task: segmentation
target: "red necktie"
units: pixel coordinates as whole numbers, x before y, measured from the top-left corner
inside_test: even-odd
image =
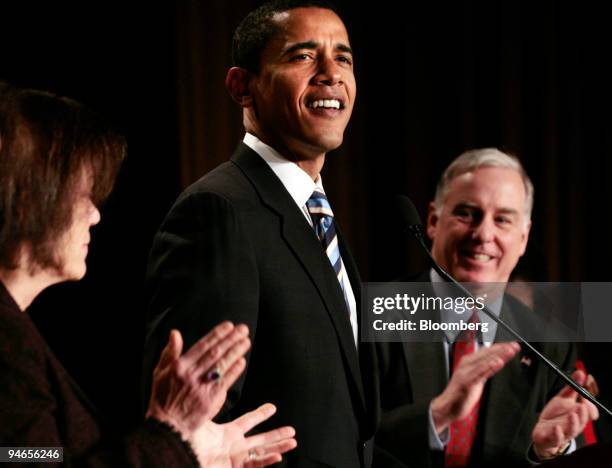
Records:
[[[593,421],[589,420],[586,425],[583,431],[583,435],[585,440],[585,445],[592,445],[597,443],[597,438],[595,433]],[[576,368],[584,371],[588,376],[588,372],[587,372],[583,362],[579,358],[576,362]]]
[[[463,467],[467,466],[475,437],[480,403],[480,399],[464,419],[458,420],[453,422],[450,427],[450,439],[445,451],[445,467]],[[456,340],[453,345],[453,359],[452,372],[456,370],[462,358],[476,351],[476,330],[464,330]],[[480,322],[475,311],[469,322],[474,323]]]

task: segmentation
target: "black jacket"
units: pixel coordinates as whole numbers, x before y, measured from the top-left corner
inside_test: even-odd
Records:
[[[357,467],[364,464],[364,443],[373,437],[375,422],[374,367],[373,346],[364,344],[357,354],[342,292],[330,262],[306,219],[280,181],[266,163],[241,142],[233,157],[187,189],[173,206],[155,237],[149,261],[147,287],[149,303],[148,335],[145,352],[144,376],[148,377],[172,327],[180,328],[188,347],[223,319],[247,324],[251,331],[252,346],[246,372],[231,391],[221,418],[234,417],[267,401],[277,404],[278,412],[264,428],[288,424],[296,427],[298,448],[284,457],[286,466],[312,466]],[[341,253],[358,303],[360,287],[357,269],[339,232]]]

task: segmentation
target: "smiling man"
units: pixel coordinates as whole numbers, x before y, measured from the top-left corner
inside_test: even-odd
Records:
[[[361,291],[357,269],[335,223],[320,175],[327,153],[340,145],[353,108],[356,92],[352,52],[346,28],[334,10],[320,2],[272,2],[250,13],[235,30],[233,45],[234,66],[227,73],[226,86],[233,99],[241,106],[246,135],[230,159],[187,189],[171,209],[154,240],[148,271],[149,323],[145,356],[145,376],[151,371],[171,328],[179,328],[189,346],[221,320],[231,320],[247,324],[252,332],[252,348],[244,378],[231,390],[223,417],[232,417],[269,400],[279,407],[274,425],[289,423],[296,428],[298,448],[284,460],[288,466],[311,467],[320,466],[351,467],[368,466],[375,419],[373,348],[359,342],[356,299]]]
[[[507,159],[507,166],[484,165],[460,174],[465,168],[461,167],[461,160],[447,171],[429,211],[427,232],[432,241],[432,256],[459,281],[479,283],[506,283],[519,259],[525,253],[531,222],[531,208],[533,201],[533,189],[530,182],[522,172],[511,167],[512,159]],[[499,159],[499,165],[503,162],[501,153],[489,152],[472,153]]]
[[[559,379],[534,356],[519,348],[516,343],[503,343],[502,332],[481,311],[473,317],[489,323],[489,331],[478,340],[472,338],[470,347],[455,334],[445,333],[437,343],[379,343],[382,380],[381,391],[383,414],[381,429],[376,438],[377,446],[394,461],[382,458],[375,466],[438,466],[507,467],[530,466],[531,462],[553,458],[574,449],[574,440],[590,419],[598,417],[596,408],[562,385]],[[518,160],[493,148],[467,151],[453,161],[442,175],[429,210],[427,232],[432,242],[432,256],[441,267],[460,282],[469,282],[472,290],[491,290],[486,285],[506,283],[527,246],[533,201],[533,185]],[[523,332],[530,323],[531,310],[507,295],[488,305],[490,309]],[[567,343],[537,343],[539,350],[566,371],[574,370],[575,349]],[[433,270],[418,279],[422,282],[431,281],[433,291],[442,291],[441,279]],[[581,384],[587,379],[583,372],[576,372],[573,377]],[[452,320],[441,311],[441,320]]]

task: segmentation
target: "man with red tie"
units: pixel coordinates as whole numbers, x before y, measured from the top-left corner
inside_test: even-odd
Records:
[[[383,420],[376,439],[379,466],[449,467],[456,466],[529,466],[573,451],[576,446],[575,440],[587,423],[598,416],[596,408],[562,385],[558,378],[535,357],[512,342],[501,342],[501,332],[490,318],[481,312],[472,314],[471,321],[489,321],[486,333],[470,335],[446,333],[441,342],[419,343],[379,343]],[[432,255],[438,264],[458,281],[478,284],[507,283],[514,268],[526,249],[531,222],[533,186],[518,160],[495,149],[489,148],[466,152],[453,161],[443,174],[430,207],[427,222],[427,233],[432,241]],[[575,348],[567,343],[538,343],[539,350],[567,371],[575,368]],[[505,295],[489,305],[489,309],[503,318],[509,314],[529,316],[530,310],[517,300]],[[417,281],[430,282],[433,292],[440,295],[444,287],[443,281],[433,269]],[[585,383],[586,373],[577,371],[572,375],[579,384]]]

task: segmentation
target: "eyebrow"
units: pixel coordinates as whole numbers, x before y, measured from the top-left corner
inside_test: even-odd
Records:
[[[455,205],[453,209],[465,208],[470,209],[481,210],[481,208],[476,204],[469,202],[460,202]],[[501,208],[495,211],[498,213],[512,215],[518,215],[519,211],[513,208]]]
[[[498,210],[498,213],[510,215],[518,215],[519,213],[519,211],[515,209],[511,208],[502,208]]]
[[[309,40],[311,41],[305,41],[293,44],[284,51],[282,55],[287,55],[292,53],[298,50],[307,49],[311,50],[315,49],[320,45],[315,41]],[[345,44],[341,43],[337,43],[334,48],[335,50],[353,55],[353,51],[351,47]]]

